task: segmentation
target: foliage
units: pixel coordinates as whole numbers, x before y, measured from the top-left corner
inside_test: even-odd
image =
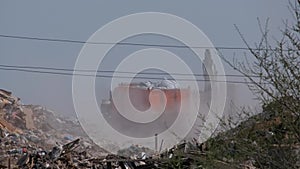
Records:
[[[299,35],[300,31],[300,1],[289,2],[289,8],[293,16],[292,24],[288,22],[284,22],[284,29],[281,30],[282,36],[280,40],[271,41],[268,26],[268,20],[265,27],[259,22],[260,31],[262,36],[261,40],[256,44],[255,49],[251,47],[246,40],[240,30],[236,28],[242,39],[250,51],[250,55],[254,57],[254,63],[244,62],[239,62],[233,63],[225,60],[229,65],[247,78],[250,83],[249,87],[261,102],[263,112],[253,116],[241,123],[236,127],[221,133],[205,142],[207,150],[203,152],[206,156],[193,156],[194,163],[203,168],[225,168],[229,165],[232,168],[246,168],[246,165],[259,168],[300,168],[300,39]]]

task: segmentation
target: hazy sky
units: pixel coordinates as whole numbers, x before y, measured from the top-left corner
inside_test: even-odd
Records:
[[[267,18],[270,18],[270,28],[275,35],[278,34],[278,29],[282,24],[283,19],[292,18],[287,7],[287,1],[279,0],[236,0],[218,1],[214,0],[196,1],[179,1],[175,0],[155,1],[143,1],[139,0],[131,1],[78,1],[73,0],[63,1],[58,0],[44,1],[34,1],[30,0],[26,1],[2,0],[0,3],[0,35],[12,35],[47,38],[68,39],[85,41],[96,31],[102,26],[113,20],[126,15],[141,12],[161,12],[173,14],[188,20],[197,26],[208,36],[215,46],[245,47],[233,25],[236,23],[251,45],[259,40],[259,31],[257,23],[257,17],[263,21]],[[0,70],[0,87],[12,91],[15,95],[20,97],[25,104],[40,104],[59,112],[68,113],[73,113],[72,92],[72,77],[55,75],[39,74]],[[83,44],[51,42],[11,39],[0,37],[0,64],[55,67],[72,69]],[[235,51],[223,51],[228,57],[232,56]],[[126,47],[125,51],[135,51],[134,47]],[[143,38],[131,40],[143,42]],[[116,61],[112,57],[110,62]],[[227,67],[227,72],[231,72]]]

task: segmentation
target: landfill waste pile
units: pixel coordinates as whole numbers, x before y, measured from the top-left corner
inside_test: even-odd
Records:
[[[129,169],[164,168],[173,168],[172,159],[183,161],[182,166],[191,167],[193,160],[188,155],[201,155],[203,152],[197,142],[179,144],[170,149],[162,151],[155,151],[148,148],[137,145],[133,145],[125,149],[119,150],[117,155],[113,154],[98,146],[86,135],[77,121],[60,117],[52,111],[41,106],[29,105],[23,105],[18,97],[13,96],[11,92],[0,89],[0,169],[5,168],[11,169],[15,168],[34,169],[45,169],[49,168],[54,169],[66,169],[70,168],[75,169],[87,168],[96,169],[110,169],[114,168]],[[179,152],[185,153],[185,156],[178,156]]]
[[[68,120],[57,115],[52,111],[40,106],[22,104],[20,98],[13,96],[11,92],[1,89],[0,90],[0,168],[37,168],[87,168],[119,168],[126,169],[159,168],[160,162],[160,154],[155,152],[149,148],[133,145],[126,149],[120,150],[118,155],[111,154],[95,144],[84,132],[76,120]],[[165,156],[169,157],[170,155]]]
[[[13,96],[11,92],[1,89],[0,90],[0,162],[1,166],[7,166],[9,162],[11,166],[16,166],[18,159],[25,154],[46,154],[52,151],[53,148],[60,145],[64,145],[80,137],[80,146],[76,147],[78,151],[82,151],[96,155],[101,155],[109,153],[98,146],[91,140],[87,137],[77,121],[73,120],[66,120],[63,118],[59,117],[53,112],[41,106],[27,105],[23,105],[18,97]]]

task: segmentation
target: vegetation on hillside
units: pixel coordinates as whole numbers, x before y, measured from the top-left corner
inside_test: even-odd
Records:
[[[295,0],[294,2],[289,2],[289,9],[293,16],[292,21],[288,21],[284,22],[284,27],[281,31],[281,38],[278,40],[269,40],[274,38],[270,36],[267,24],[263,26],[259,23],[262,37],[260,41],[256,44],[255,49],[250,46],[246,40],[240,30],[236,27],[238,32],[250,51],[250,55],[254,57],[254,63],[236,62],[234,63],[226,61],[233,68],[246,77],[250,83],[249,87],[260,101],[262,109],[262,113],[253,116],[242,122],[236,127],[218,134],[216,137],[211,138],[204,143],[205,147],[200,154],[189,156],[194,168],[272,168],[277,169],[296,168],[300,168],[300,39],[299,35],[300,31],[300,1]],[[167,168],[175,167],[179,164],[183,164],[182,159],[186,159],[187,155],[180,152],[176,157],[169,161]]]

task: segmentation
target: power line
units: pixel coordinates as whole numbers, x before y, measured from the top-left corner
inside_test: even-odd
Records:
[[[158,72],[139,72],[139,73],[127,71],[123,71],[105,70],[97,70],[77,69],[56,68],[52,67],[34,66],[14,65],[8,65],[0,64],[0,67],[9,68],[27,69],[42,70],[48,70],[61,71],[72,72],[76,72],[95,73],[111,73],[128,74],[132,74],[137,75],[135,74],[148,75],[170,75],[189,76],[217,76],[236,77],[240,77],[244,78],[246,76],[240,75],[229,74],[221,75],[216,75],[198,74],[194,74],[176,73]],[[260,76],[254,76],[254,75],[250,77],[258,78]]]
[[[135,46],[154,47],[175,48],[189,48],[208,49],[227,50],[277,50],[275,49],[260,49],[256,48],[240,47],[233,47],[219,46],[215,47],[211,46],[195,46],[179,45],[175,45],[155,44],[140,43],[124,42],[120,42],[116,43],[112,42],[92,42],[77,40],[64,39],[48,38],[35,37],[25,36],[8,35],[0,34],[0,37],[5,38],[17,39],[30,40],[42,41],[55,42],[68,43],[83,44],[87,44],[106,45],[116,45],[131,46]],[[300,51],[298,50],[294,50],[290,49],[292,50],[285,50],[288,51]]]
[[[30,40],[46,41],[55,42],[71,43],[84,44],[90,44],[109,45],[120,45],[137,46],[156,47],[160,47],[179,48],[203,48],[207,49],[211,48],[226,49],[247,49],[245,48],[224,47],[198,47],[194,46],[194,47],[183,45],[172,45],[154,44],[139,43],[121,42],[117,43],[107,42],[92,42],[76,40],[64,39],[45,38],[34,37],[24,36],[6,35],[0,34],[0,37],[7,38],[19,39]]]
[[[59,75],[72,76],[83,76],[88,77],[107,78],[123,78],[132,79],[132,77],[128,76],[119,76],[105,75],[101,75],[95,74],[97,75],[89,74],[73,73],[59,72],[47,71],[35,70],[25,69],[7,68],[0,68],[0,70],[11,71],[26,72],[30,73],[45,74]],[[206,81],[213,82],[218,82],[229,83],[248,84],[252,83],[253,82],[239,81],[222,81],[212,80],[190,79],[176,79],[176,81],[189,81],[206,82]],[[166,78],[150,77],[134,77],[134,79],[139,79],[156,80],[163,80]],[[172,80],[171,78],[170,80]]]

